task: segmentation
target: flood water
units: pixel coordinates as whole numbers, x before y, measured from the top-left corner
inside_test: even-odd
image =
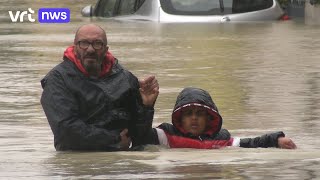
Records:
[[[103,19],[90,19],[81,17],[80,9],[91,2],[73,0],[62,3],[57,0],[51,1],[17,1],[1,0],[0,5],[0,134],[0,179],[157,179],[320,179],[320,120],[320,27],[307,25],[297,21],[277,22],[226,24],[160,24],[148,22],[122,22]],[[203,88],[210,92],[224,120],[223,127],[229,130],[235,137],[251,137],[281,130],[297,144],[298,150],[288,150],[272,148],[264,149],[225,148],[217,150],[171,149],[150,145],[144,152],[56,152],[53,145],[53,136],[39,102],[42,90],[39,82],[51,68],[62,61],[62,55],[66,47],[72,44],[76,27],[93,21],[107,30],[110,50],[124,66],[141,79],[150,73],[156,75],[160,84],[160,94],[156,104],[154,126],[164,122],[170,122],[171,112],[177,95],[182,88],[190,86]],[[13,23],[9,19],[8,10],[27,10],[28,6],[34,9],[41,7],[70,7],[72,15],[71,24]]]

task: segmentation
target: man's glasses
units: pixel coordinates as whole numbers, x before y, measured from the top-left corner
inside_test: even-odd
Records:
[[[94,41],[91,43],[87,41],[78,41],[78,44],[81,49],[87,49],[90,45],[90,43],[95,50],[99,50],[102,49],[103,45],[104,47],[104,43],[100,41]]]

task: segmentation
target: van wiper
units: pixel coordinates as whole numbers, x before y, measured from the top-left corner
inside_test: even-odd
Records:
[[[224,11],[224,5],[223,0],[219,0],[221,13],[225,12]]]

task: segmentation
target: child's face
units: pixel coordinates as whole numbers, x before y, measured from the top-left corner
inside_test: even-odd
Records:
[[[200,107],[196,107],[192,106],[194,107],[188,107],[182,110],[182,126],[187,132],[191,133],[196,136],[200,135],[201,134],[206,130],[206,126],[208,119],[208,114],[206,109]]]

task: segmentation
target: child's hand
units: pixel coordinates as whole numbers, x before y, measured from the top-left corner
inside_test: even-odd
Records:
[[[278,140],[278,146],[279,148],[288,149],[296,149],[297,147],[293,141],[289,138],[285,137],[279,137]]]

